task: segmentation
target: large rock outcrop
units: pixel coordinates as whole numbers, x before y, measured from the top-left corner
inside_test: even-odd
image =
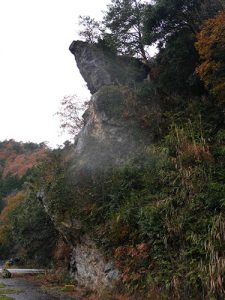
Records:
[[[75,139],[75,146],[73,154],[74,158],[71,166],[71,170],[74,175],[74,180],[80,179],[84,176],[100,172],[114,166],[119,166],[130,158],[135,156],[135,153],[145,146],[148,145],[154,141],[160,119],[160,107],[156,104],[152,105],[152,120],[153,126],[152,130],[143,130],[136,115],[138,109],[132,96],[126,88],[124,89],[120,86],[105,86],[92,96],[90,106],[84,115],[85,125]]]
[[[63,221],[57,214],[52,212],[49,206],[48,197],[43,190],[37,193],[37,199],[42,202],[46,212],[50,217],[55,227],[69,246],[71,247],[70,264],[70,271],[71,277],[77,281],[81,285],[92,289],[96,289],[100,287],[105,288],[113,288],[116,283],[119,279],[119,272],[115,266],[113,261],[107,260],[104,256],[103,252],[97,247],[95,242],[89,237],[88,233],[84,232],[81,221],[76,218],[71,216],[69,210],[64,216]]]
[[[134,84],[135,82],[139,82],[146,78],[149,72],[149,68],[139,60],[135,58],[131,57],[123,56],[117,56],[106,49],[104,49],[96,44],[90,44],[86,42],[80,41],[73,41],[69,49],[75,55],[76,62],[81,74],[86,82],[89,89],[92,94],[98,91],[101,87],[106,85],[121,84]]]
[[[80,240],[73,249],[71,256],[71,260],[70,264],[72,276],[81,284],[85,286],[86,285],[97,288],[102,287],[112,288],[113,286],[119,278],[119,273],[115,266],[112,262],[107,262],[102,252],[97,248],[95,243],[86,235],[83,235]]]
[[[70,165],[67,172],[67,175],[75,190],[77,185],[82,190],[82,185],[87,178],[91,178],[96,174],[111,168],[125,163],[145,146],[151,144],[154,140],[161,122],[159,105],[153,101],[151,110],[152,120],[152,128],[147,130],[142,128],[137,113],[140,109],[137,99],[129,87],[136,82],[142,82],[146,76],[148,69],[139,60],[131,58],[123,58],[107,53],[96,45],[89,45],[85,42],[77,41],[70,46],[70,50],[75,56],[78,68],[86,81],[89,88],[93,94],[90,103],[89,107],[84,114],[84,125],[80,132],[75,139],[75,145],[70,156]],[[79,218],[79,213],[74,215],[70,213],[70,209],[64,212],[63,220],[52,213],[48,202],[48,198],[43,191],[39,196],[44,205],[46,211],[50,216],[56,227],[72,249],[71,262],[71,272],[78,282],[93,288],[100,286],[98,285],[109,287],[119,278],[119,274],[112,262],[106,260],[103,254],[89,237],[85,231]],[[82,207],[83,203],[75,203],[78,205]]]
[[[151,130],[143,130],[140,125],[140,120],[138,120],[137,113],[140,104],[135,97],[129,90],[129,85],[139,82],[143,82],[146,77],[149,70],[142,62],[135,58],[116,56],[103,49],[97,45],[90,44],[80,41],[74,41],[70,47],[70,51],[74,54],[77,65],[90,90],[94,94],[91,99],[89,108],[84,114],[84,126],[76,138],[75,142],[74,157],[71,167],[75,180],[94,172],[116,165],[120,165],[125,162],[128,158],[145,145],[152,143],[157,133],[160,121],[160,106],[156,103],[152,102],[152,122],[153,126]]]

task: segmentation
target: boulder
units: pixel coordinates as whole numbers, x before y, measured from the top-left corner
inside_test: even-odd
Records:
[[[3,268],[2,271],[2,278],[11,278],[11,273],[5,268]]]

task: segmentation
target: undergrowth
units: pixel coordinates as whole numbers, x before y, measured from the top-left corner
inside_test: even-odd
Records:
[[[225,161],[220,154],[224,151],[219,138],[211,145],[206,141],[199,127],[197,131],[189,121],[185,126],[180,127],[174,124],[163,140],[158,143],[147,148],[137,157],[124,167],[114,169],[107,173],[93,179],[92,185],[88,185],[89,202],[83,192],[84,199],[79,197],[79,217],[86,229],[109,258],[113,258],[121,273],[121,281],[129,292],[141,291],[147,295],[157,292],[166,297],[172,297],[184,299],[198,298],[211,299],[222,299],[224,292],[224,256],[225,236],[224,207],[225,191],[224,184],[225,176],[224,165]],[[222,130],[217,134],[222,137]]]

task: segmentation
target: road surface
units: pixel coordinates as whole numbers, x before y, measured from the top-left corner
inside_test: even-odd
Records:
[[[19,269],[7,268],[5,269],[9,270],[10,273],[15,274],[32,274],[45,273],[45,270],[43,269]],[[2,272],[2,268],[0,268],[0,273]]]
[[[22,291],[14,294],[4,294],[16,300],[59,300],[63,299],[62,297],[58,296],[53,296],[42,290],[38,284],[31,281],[27,281],[27,280],[22,278],[18,278],[2,279],[1,277],[0,282],[5,284],[7,286],[4,288],[0,289],[1,290],[9,289],[11,290],[18,291]]]
[[[46,271],[43,269],[16,269],[6,268],[12,273],[12,278],[3,279],[5,278],[0,278],[0,283],[7,285],[4,287],[0,288],[0,299],[2,294],[12,298],[9,299],[22,300],[77,300],[85,299],[86,298],[78,297],[74,297],[60,293],[55,290],[47,289],[42,289],[39,284],[30,280],[27,280],[25,276],[24,277],[21,275],[43,273]],[[14,290],[15,292],[14,294],[10,294],[4,293],[4,290]],[[1,277],[2,268],[0,268],[0,277]],[[20,274],[17,277],[16,274]],[[15,277],[13,276],[15,273]]]

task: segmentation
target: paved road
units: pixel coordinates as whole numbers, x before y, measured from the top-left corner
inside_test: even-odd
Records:
[[[11,297],[16,300],[58,300],[63,299],[63,298],[47,294],[47,293],[42,290],[38,284],[30,281],[28,281],[22,278],[11,278],[9,279],[0,279],[0,282],[4,283],[6,286],[4,289],[22,290],[22,292],[17,294],[5,294],[10,297]]]
[[[9,273],[16,274],[32,274],[43,273],[46,271],[43,269],[20,269],[6,268],[11,272]],[[2,272],[2,268],[0,268],[0,273]]]
[[[43,290],[39,284],[30,280],[26,280],[25,278],[21,277],[15,277],[15,279],[12,275],[12,278],[6,279],[0,278],[0,283],[3,283],[7,286],[4,288],[2,288],[2,290],[7,289],[17,290],[21,290],[21,292],[16,294],[4,294],[16,300],[73,300],[80,300],[85,298],[75,297],[71,297],[68,295],[64,295],[59,293],[59,292],[52,290]],[[43,273],[46,271],[43,269],[14,269],[8,268],[9,271],[13,274],[32,274]],[[2,271],[2,268],[0,268],[0,275]]]

